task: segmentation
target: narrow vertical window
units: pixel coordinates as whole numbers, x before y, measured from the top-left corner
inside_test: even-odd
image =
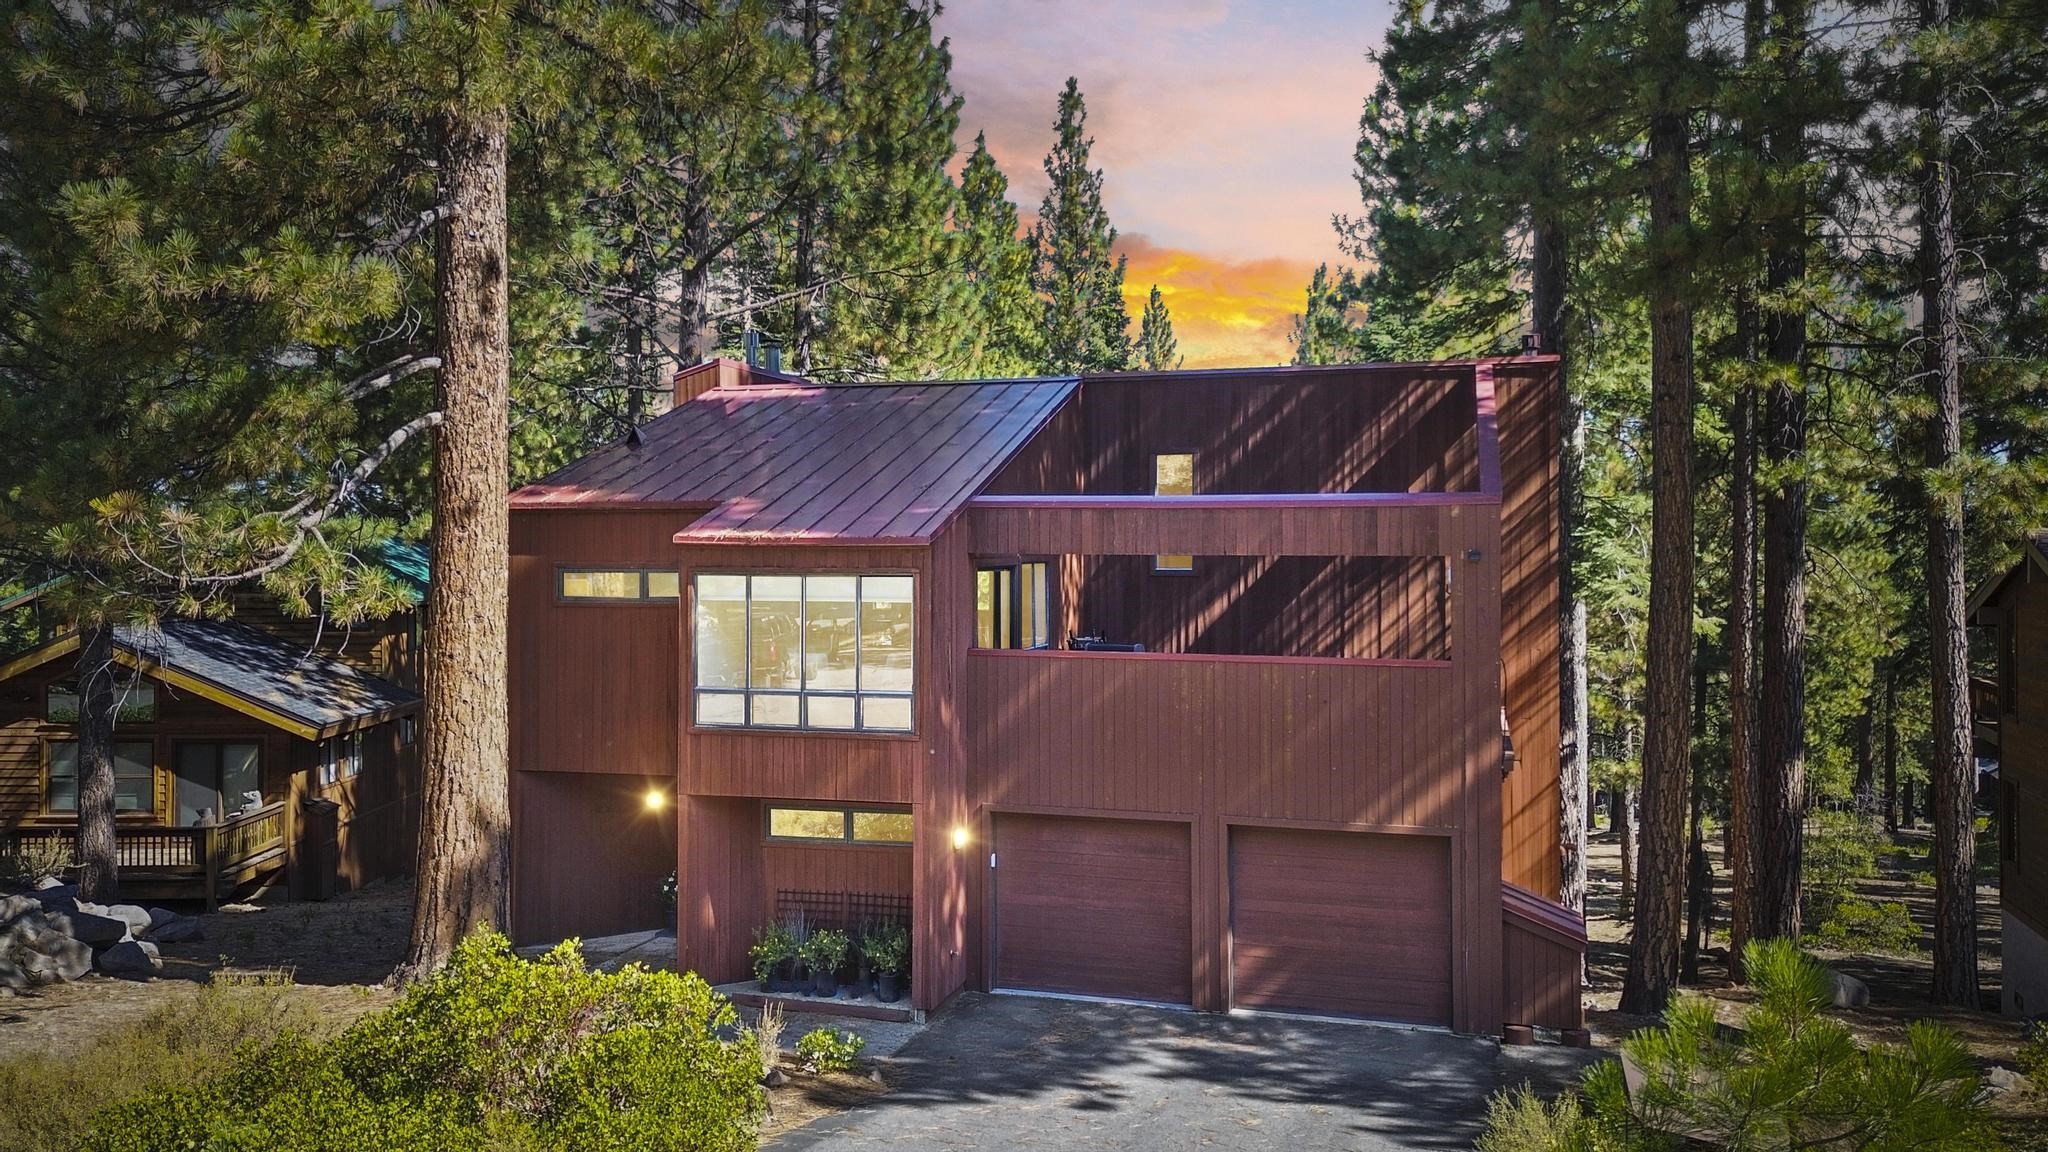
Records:
[[[1194,456],[1190,453],[1155,454],[1154,461],[1154,496],[1188,496],[1194,494]],[[1193,571],[1193,556],[1189,554],[1162,554],[1155,556],[1154,571],[1165,573],[1187,573]]]

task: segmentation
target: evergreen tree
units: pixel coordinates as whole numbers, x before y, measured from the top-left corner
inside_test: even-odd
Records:
[[[969,376],[996,377],[1031,374],[1043,360],[1042,310],[1032,288],[1033,250],[1020,230],[1018,210],[1008,198],[1008,181],[986,147],[985,134],[977,134],[974,148],[962,172],[955,228],[960,248],[960,273],[969,286],[969,318],[961,365]]]
[[[1049,183],[1030,242],[1036,256],[1032,283],[1043,304],[1043,328],[1046,336],[1045,371],[1058,374],[1122,370],[1130,364],[1129,316],[1122,297],[1126,258],[1112,255],[1117,234],[1102,203],[1103,172],[1089,167],[1092,139],[1086,135],[1086,107],[1076,79],[1070,77],[1058,101],[1057,141],[1043,163]]]
[[[1152,285],[1145,309],[1142,314],[1136,359],[1138,366],[1150,371],[1176,370],[1183,366],[1184,358],[1179,355],[1170,314],[1158,285]]]

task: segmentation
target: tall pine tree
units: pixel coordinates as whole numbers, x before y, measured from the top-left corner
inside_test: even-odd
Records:
[[[987,148],[985,134],[977,134],[974,149],[962,171],[955,227],[959,243],[960,273],[969,286],[969,315],[960,364],[967,375],[985,377],[1025,375],[1036,371],[1043,360],[1042,310],[1032,288],[1033,250],[1020,228],[1018,211],[1008,197],[1008,181]]]
[[[1153,284],[1142,316],[1135,357],[1137,366],[1150,371],[1174,370],[1183,366],[1184,358],[1179,355],[1169,310],[1158,286]]]
[[[1058,101],[1057,141],[1043,163],[1049,184],[1030,238],[1036,254],[1033,283],[1042,303],[1046,348],[1043,370],[1057,374],[1122,370],[1130,364],[1129,316],[1122,297],[1126,258],[1112,255],[1117,234],[1102,203],[1103,172],[1089,167],[1093,140],[1086,135],[1086,107],[1076,79],[1070,77]]]

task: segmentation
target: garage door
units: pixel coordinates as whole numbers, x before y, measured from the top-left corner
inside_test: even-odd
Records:
[[[1003,989],[1044,991],[1186,1004],[1191,996],[1189,834],[1185,824],[1007,815],[996,820],[995,919],[995,986]]]
[[[1240,1007],[1363,1017],[1448,1025],[1451,1010],[1450,873],[1448,840],[1441,837],[1237,828],[1231,838],[1233,1005]]]

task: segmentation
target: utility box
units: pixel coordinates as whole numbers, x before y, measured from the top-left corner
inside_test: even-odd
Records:
[[[336,893],[339,856],[339,829],[340,807],[336,801],[315,797],[302,800],[300,835],[301,841],[299,898],[318,901],[331,900]]]

